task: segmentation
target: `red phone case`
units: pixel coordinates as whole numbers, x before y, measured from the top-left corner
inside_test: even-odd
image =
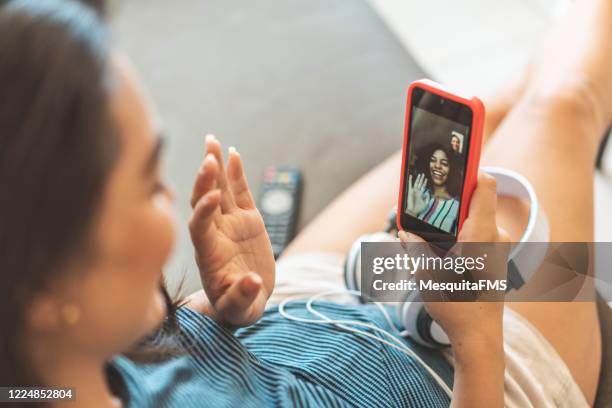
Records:
[[[477,183],[477,179],[482,142],[482,137],[485,113],[485,109],[481,100],[476,97],[467,97],[452,93],[441,85],[433,81],[426,79],[421,79],[411,83],[408,89],[406,114],[405,116],[404,139],[402,153],[402,163],[400,181],[400,186],[396,220],[398,230],[402,230],[401,221],[401,210],[404,197],[404,177],[409,137],[409,129],[411,108],[411,99],[414,88],[418,87],[430,92],[470,107],[473,113],[470,137],[469,150],[467,154],[465,181],[461,199],[457,232],[457,236],[468,213],[470,200]]]

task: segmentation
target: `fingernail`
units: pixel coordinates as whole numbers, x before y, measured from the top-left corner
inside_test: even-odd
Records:
[[[210,203],[211,199],[217,195],[217,191],[220,191],[216,189],[215,189],[210,192],[206,194],[202,197],[203,205],[206,206]]]
[[[398,234],[399,242],[401,246],[405,251],[409,251],[409,245],[411,241],[410,237],[408,233],[404,231],[399,231]]]
[[[207,141],[207,142],[216,140],[215,136],[212,134],[207,134],[205,137],[205,141]]]
[[[230,146],[228,149],[229,154],[236,154],[237,152],[236,148],[234,146]]]
[[[259,289],[259,288],[262,283],[261,278],[258,276],[249,275],[243,282],[243,288],[247,290],[250,293],[256,293]]]
[[[262,284],[262,280],[260,276],[258,275],[250,275],[249,277],[252,283],[256,285],[258,285]]]

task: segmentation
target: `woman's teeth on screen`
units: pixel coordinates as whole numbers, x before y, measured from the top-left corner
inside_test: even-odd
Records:
[[[445,176],[443,172],[438,170],[432,170],[432,176],[434,180],[439,181],[443,181],[445,177]]]

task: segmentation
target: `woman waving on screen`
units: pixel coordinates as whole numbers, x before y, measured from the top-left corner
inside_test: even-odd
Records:
[[[407,212],[412,215],[434,226],[447,232],[455,233],[459,208],[458,195],[452,181],[456,173],[455,166],[451,162],[451,155],[442,145],[434,144],[423,149],[427,153],[421,157],[428,159],[428,163],[416,167],[425,171],[418,172],[414,179],[409,175],[409,184]]]

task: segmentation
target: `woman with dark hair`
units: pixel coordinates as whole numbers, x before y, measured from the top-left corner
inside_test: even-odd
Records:
[[[127,60],[111,50],[106,28],[92,8],[69,0],[13,0],[0,3],[0,375],[0,385],[74,387],[76,401],[55,405],[71,407],[164,406],[447,406],[450,401],[442,386],[412,356],[381,343],[376,326],[390,331],[389,323],[376,307],[335,302],[317,303],[317,310],[337,320],[358,321],[368,336],[358,335],[329,324],[294,323],[282,317],[274,306],[264,311],[266,302],[277,302],[291,291],[310,292],[320,282],[325,291],[341,286],[341,257],[359,235],[374,230],[396,197],[399,155],[380,166],[340,197],[297,237],[276,266],[269,240],[245,178],[240,155],[231,147],[225,164],[220,144],[212,135],[205,140],[207,153],[195,179],[191,201],[193,212],[189,227],[203,289],[186,298],[176,309],[161,286],[162,270],[174,245],[173,194],[163,181],[159,164],[162,144],[156,119]],[[452,344],[452,360],[392,333],[392,340],[413,350],[451,384],[453,406],[583,406],[594,401],[601,355],[595,306],[588,302],[554,305],[525,303],[505,308],[502,302],[468,303],[427,303],[430,314],[443,328]],[[489,104],[487,127],[493,129],[506,117],[484,159],[522,171],[534,184],[549,218],[554,240],[592,241],[592,222],[584,202],[593,199],[588,184],[599,137],[612,116],[612,102],[601,95],[612,95],[612,79],[598,74],[612,64],[612,53],[602,46],[596,58],[568,58],[592,81],[577,89],[561,75],[544,93],[536,93],[548,60],[532,66],[533,86],[529,94],[518,93],[512,113],[498,99]],[[481,174],[459,241],[492,242],[508,241],[498,225],[495,182]],[[577,7],[593,13],[570,13],[571,22],[585,32],[572,51],[608,43],[612,4],[596,0]],[[501,210],[500,221],[508,226],[518,225],[525,214]],[[287,308],[294,315],[312,319],[302,302]],[[568,198],[557,182],[560,177],[572,186],[575,194]],[[419,241],[417,236],[401,233],[403,242]],[[504,159],[512,148],[519,149],[510,161]],[[575,134],[581,134],[580,149],[575,149]],[[535,172],[532,162],[548,170]],[[527,108],[540,109],[532,118]],[[563,72],[557,60],[553,72]],[[531,148],[520,150],[517,140]],[[559,195],[568,199],[558,206]]]
[[[418,156],[414,181],[412,177],[413,171],[409,173],[406,212],[442,230],[455,234],[457,226],[457,218],[459,210],[459,192],[457,179],[461,179],[461,172],[460,165],[448,148],[440,144],[431,144],[421,149]]]

